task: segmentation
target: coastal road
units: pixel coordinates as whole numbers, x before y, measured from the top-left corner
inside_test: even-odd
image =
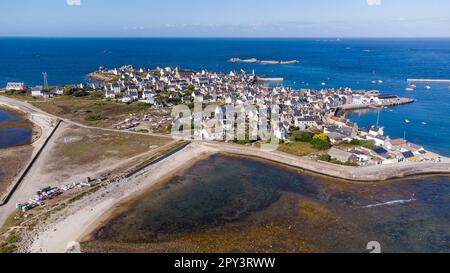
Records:
[[[366,182],[385,181],[391,179],[408,177],[413,175],[436,174],[450,174],[450,159],[442,156],[442,162],[438,163],[432,162],[404,162],[396,164],[370,166],[364,167],[357,167],[343,166],[315,160],[308,157],[300,157],[278,151],[264,151],[258,148],[240,145],[217,142],[200,141],[196,143],[223,153],[227,153],[231,154],[264,159],[270,161],[283,164],[301,169],[318,174],[345,180],[357,182]]]

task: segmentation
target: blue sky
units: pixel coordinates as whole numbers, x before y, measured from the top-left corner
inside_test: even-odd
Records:
[[[450,37],[450,0],[280,0],[274,1],[262,0],[108,0],[0,0],[0,36],[100,37]]]

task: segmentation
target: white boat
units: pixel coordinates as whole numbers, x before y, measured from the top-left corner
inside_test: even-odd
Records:
[[[422,125],[427,125],[427,122],[422,122]]]
[[[417,86],[413,84],[414,85],[410,85],[411,88],[416,88]]]
[[[405,120],[406,123],[410,123],[412,121],[408,120]]]
[[[427,85],[425,88],[429,90],[431,89],[431,86]]]
[[[376,84],[377,82],[376,81],[372,81],[372,84]]]
[[[379,80],[378,83],[382,84],[383,82],[383,80]]]
[[[324,86],[327,84],[324,82],[322,82],[321,85]]]
[[[409,87],[404,90],[408,91],[414,91],[414,89]]]

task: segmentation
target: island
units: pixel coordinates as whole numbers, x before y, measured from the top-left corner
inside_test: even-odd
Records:
[[[232,58],[228,60],[230,61],[228,62],[235,63],[253,63],[260,64],[279,65],[291,65],[298,64],[301,62],[297,60],[284,61],[266,60],[259,60],[255,58],[246,59],[236,58]]]

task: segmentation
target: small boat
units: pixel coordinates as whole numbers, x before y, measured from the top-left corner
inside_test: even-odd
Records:
[[[378,83],[382,84],[383,82],[383,80],[379,80]]]
[[[408,120],[405,120],[406,123],[410,123],[412,121]]]
[[[431,86],[427,85],[425,88],[428,90],[432,89],[431,88]]]
[[[372,81],[372,84],[376,84],[377,82],[376,81]]]
[[[414,89],[409,87],[404,90],[408,91],[414,91]]]
[[[417,86],[413,84],[414,85],[410,85],[411,88],[416,88]]]
[[[321,85],[324,86],[327,84],[324,82],[322,82]]]
[[[427,122],[422,122],[422,125],[427,125]]]

